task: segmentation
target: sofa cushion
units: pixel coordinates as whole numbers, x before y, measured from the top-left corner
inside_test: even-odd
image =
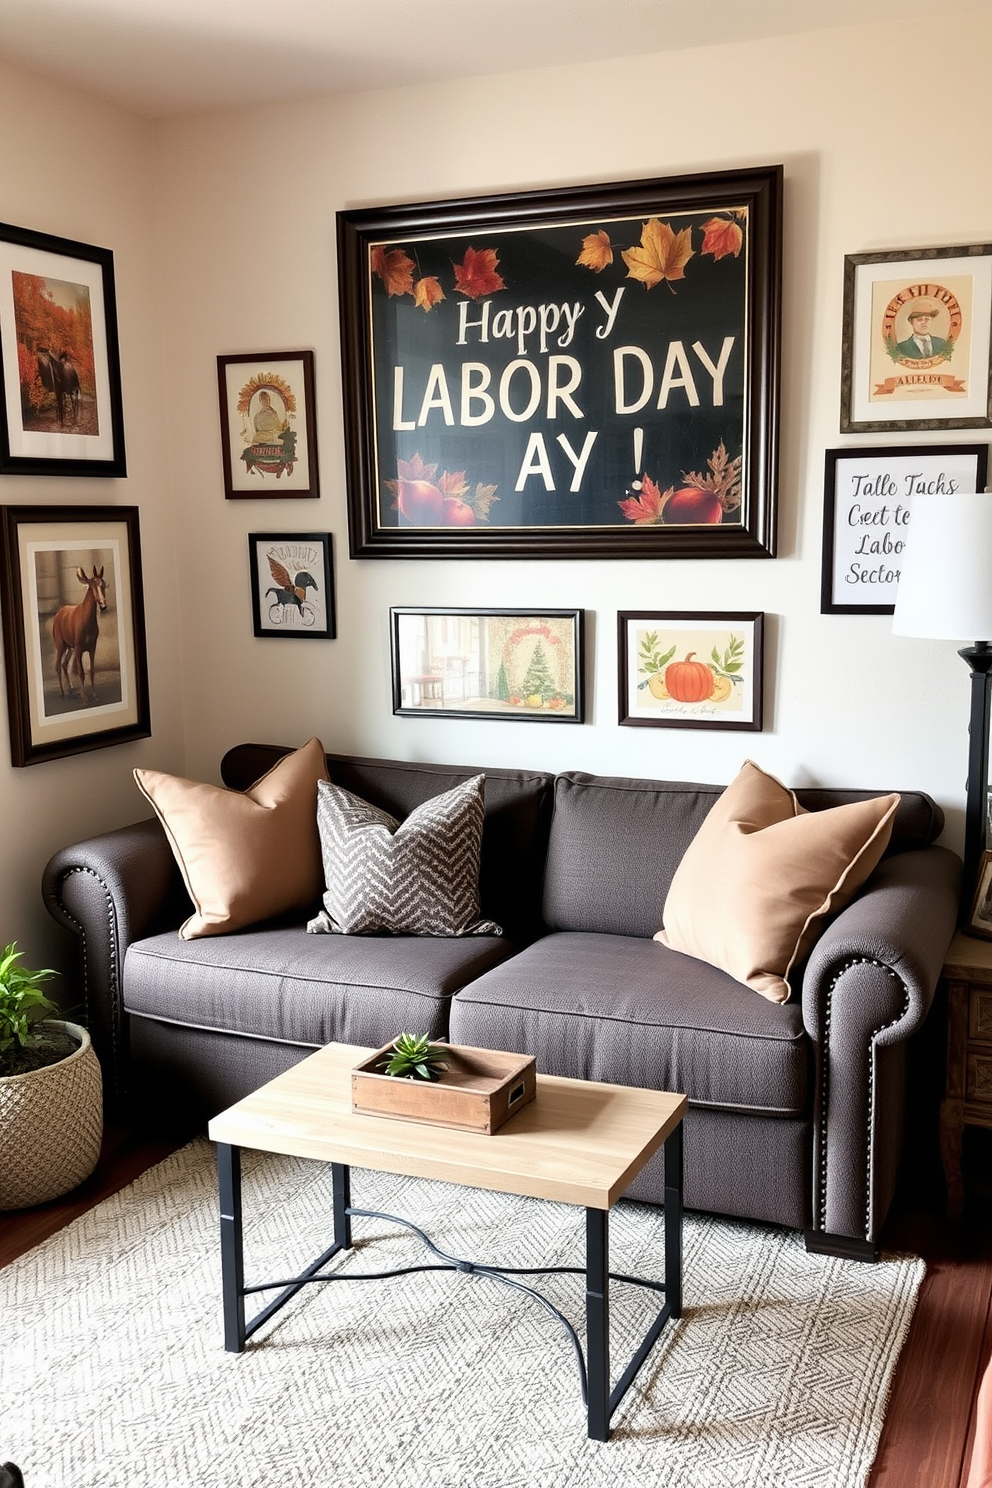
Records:
[[[158,813],[196,910],[179,929],[183,939],[223,934],[280,914],[312,905],[319,897],[323,882],[316,819],[317,781],[326,778],[325,755],[320,741],[315,738],[277,762],[247,790],[238,792],[146,769],[134,769],[136,784]]]
[[[450,1035],[453,1042],[535,1054],[544,1073],[687,1093],[692,1105],[793,1118],[806,1112],[808,1085],[808,1047],[799,1006],[774,1004],[757,996],[722,971],[676,953],[651,940],[597,933],[564,932],[548,935],[460,990],[450,1005]]]
[[[124,1003],[128,1013],[199,1029],[219,1030],[247,1037],[317,1047],[334,1040],[378,1047],[404,1031],[446,1035],[448,1002],[456,990],[512,953],[514,946],[501,938],[365,938],[306,935],[303,924],[250,929],[224,937],[181,941],[171,932],[133,942],[126,954],[123,979]]]
[[[541,931],[541,894],[552,802],[553,776],[544,772],[486,768],[485,809],[480,875],[481,913],[501,925],[506,934],[516,940],[531,939]],[[401,821],[425,801],[481,772],[479,768],[329,754],[326,759],[330,779]],[[289,751],[285,746],[241,744],[228,751],[220,766],[225,784],[240,790]]]
[[[596,775],[569,771],[557,776],[543,895],[543,913],[546,926],[554,930],[585,930],[650,937],[656,933],[673,876],[688,846],[724,787],[719,785]],[[944,814],[930,797],[920,792],[903,792],[894,820],[889,853],[925,847],[940,835]],[[812,810],[879,798],[882,792],[811,788],[795,791],[802,807]]]
[[[479,916],[479,870],[484,811],[484,776],[478,775],[420,805],[401,823],[388,813],[327,780],[318,783],[317,816],[326,885],[321,914],[307,925],[308,930],[328,933],[454,936],[502,934],[500,926]]]
[[[807,813],[784,785],[749,761],[711,809],[675,873],[663,910],[664,927],[656,936],[665,946],[718,967],[763,996],[780,1003],[789,996],[788,976],[795,962],[807,954],[829,917],[847,904],[877,865],[888,843],[899,798],[896,794]]]

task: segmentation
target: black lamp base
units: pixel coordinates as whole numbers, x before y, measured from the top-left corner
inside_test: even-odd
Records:
[[[963,909],[966,914],[977,886],[982,856],[986,846],[990,710],[992,695],[992,647],[988,641],[980,641],[958,653],[969,665],[971,672],[971,699],[965,829]]]

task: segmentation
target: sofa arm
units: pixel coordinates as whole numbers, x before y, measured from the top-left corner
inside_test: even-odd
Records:
[[[893,1195],[901,1150],[904,1092],[905,1042],[926,1018],[957,921],[962,862],[946,848],[930,847],[884,858],[863,892],[829,925],[810,956],[802,983],[803,1022],[815,1048],[815,1091],[812,1188],[813,1244],[817,1234],[854,1239],[852,1253],[875,1247]]]
[[[158,819],[151,819],[66,847],[54,855],[44,869],[42,887],[44,902],[55,920],[76,935],[81,997],[85,1004],[87,1025],[103,1069],[104,1089],[117,1105],[126,1094],[127,1034],[122,999],[122,971],[126,950],[133,941],[179,924],[189,911],[189,900],[170,846]]]

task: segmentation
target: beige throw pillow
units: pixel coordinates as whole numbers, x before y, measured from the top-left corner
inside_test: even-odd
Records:
[[[294,909],[304,909],[319,899],[323,884],[319,837],[316,820],[317,782],[327,779],[324,748],[316,737],[284,758],[244,793],[143,769],[134,769],[135,780],[162,822],[196,911],[178,931],[184,940],[225,933]]]
[[[808,953],[830,915],[843,907],[867,879],[887,847],[899,798],[898,793],[815,812],[805,812],[789,789],[749,761],[715,803],[686,852],[674,876],[663,910],[663,929],[653,937],[673,949],[710,963],[774,1002],[785,1002],[790,992],[786,978],[793,965]]]

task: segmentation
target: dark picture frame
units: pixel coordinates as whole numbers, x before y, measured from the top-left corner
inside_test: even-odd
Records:
[[[0,588],[12,765],[25,766],[147,737],[151,733],[138,512],[137,507],[57,506],[7,506],[0,508],[1,583]]]
[[[332,550],[332,536],[329,532],[281,533],[248,533],[249,565],[254,636],[260,638],[328,640],[336,637]]]
[[[846,255],[844,266],[840,432],[870,432],[992,427],[992,243],[961,246],[885,251]]]
[[[352,557],[769,557],[775,554],[781,297],[782,166],[341,211],[337,228],[350,550]]]
[[[568,724],[584,722],[584,611],[580,609],[393,607],[390,611],[393,711],[396,715],[471,718]]]
[[[987,850],[983,852],[978,873],[978,882],[972,901],[967,923],[964,927],[968,934],[992,941],[992,852]]]
[[[123,477],[127,474],[113,255],[111,250],[7,224],[0,224],[0,474]]]
[[[821,594],[821,614],[893,614],[899,575],[899,561],[909,523],[909,504],[915,492],[983,491],[987,480],[988,445],[942,444],[934,445],[878,447],[849,447],[825,451]]]
[[[221,355],[217,357],[223,471],[226,499],[319,498],[319,485],[315,415],[315,359],[312,350]]]
[[[618,613],[618,721],[621,726],[708,729],[760,732],[763,726],[763,612],[622,611]]]

